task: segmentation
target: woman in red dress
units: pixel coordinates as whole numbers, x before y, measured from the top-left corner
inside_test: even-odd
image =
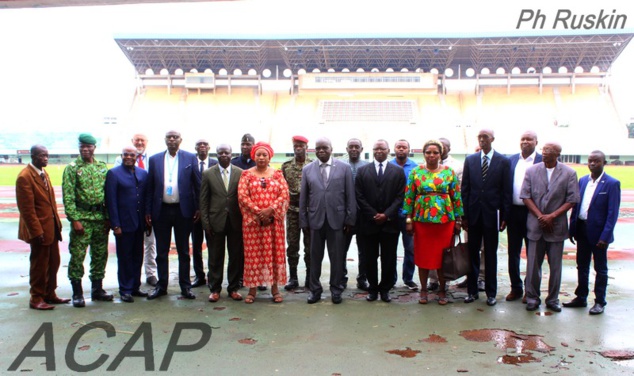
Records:
[[[446,283],[441,270],[443,249],[449,247],[454,233],[459,233],[463,214],[463,209],[457,175],[450,167],[441,165],[440,161],[443,146],[439,141],[431,140],[424,144],[423,151],[426,163],[413,169],[410,173],[405,191],[405,196],[403,209],[406,215],[406,231],[414,236],[414,261],[419,270],[419,276],[422,288],[419,303],[426,304],[428,300],[426,288],[429,270],[437,270],[440,286],[438,296],[438,304],[443,305],[448,303],[446,295]]]
[[[281,303],[283,298],[279,291],[278,285],[284,285],[287,281],[285,253],[285,216],[289,203],[289,195],[288,186],[281,171],[268,166],[273,156],[273,150],[269,144],[259,141],[252,149],[250,158],[256,162],[256,166],[244,171],[239,182],[238,191],[238,201],[243,217],[244,263],[244,285],[250,289],[244,301],[248,304],[254,303],[257,286],[271,286],[271,291],[274,303]]]

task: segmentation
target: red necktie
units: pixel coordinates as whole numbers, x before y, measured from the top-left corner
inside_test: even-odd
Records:
[[[138,161],[137,165],[139,165],[137,166],[143,169],[145,169],[143,159],[143,155],[138,155],[137,159]]]

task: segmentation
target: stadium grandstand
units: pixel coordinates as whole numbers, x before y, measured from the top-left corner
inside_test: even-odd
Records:
[[[106,116],[94,131],[100,142],[98,151],[109,163],[130,138],[130,129],[148,134],[151,140],[161,140],[166,129],[182,131],[185,149],[193,149],[196,138],[208,138],[214,146],[222,141],[232,144],[236,153],[241,135],[248,132],[273,145],[279,162],[292,154],[291,135],[303,134],[313,141],[324,134],[332,139],[336,155],[344,153],[347,138],[358,137],[366,144],[366,158],[371,159],[369,144],[380,137],[392,142],[403,137],[410,141],[415,158],[420,160],[421,145],[429,138],[448,137],[452,142],[452,153],[459,157],[473,152],[477,144],[475,134],[483,127],[495,129],[496,149],[508,155],[517,152],[519,135],[526,129],[536,130],[541,141],[554,140],[563,144],[563,161],[580,163],[592,149],[610,150],[610,159],[634,164],[634,134],[628,127],[632,113],[619,113],[611,86],[611,67],[634,37],[631,29],[565,31],[519,30],[496,33],[472,32],[355,33],[307,33],[291,36],[277,33],[250,35],[183,33],[116,33],[114,40],[136,71],[136,89],[127,112],[117,117]],[[36,133],[10,129],[0,143],[0,152],[8,161],[16,151],[24,153],[25,139],[48,139],[51,153],[61,161],[76,153],[75,128],[59,129]],[[119,4],[115,1],[71,1],[51,2],[43,1],[0,1],[0,7]],[[601,129],[601,137],[591,137],[597,126]],[[151,142],[151,148],[161,148],[161,142]]]

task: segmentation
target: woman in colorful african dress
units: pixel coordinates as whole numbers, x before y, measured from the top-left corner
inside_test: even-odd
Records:
[[[439,141],[431,140],[425,143],[423,150],[426,163],[413,169],[410,173],[406,188],[403,208],[406,215],[406,231],[414,236],[414,261],[419,270],[419,276],[422,287],[419,302],[426,305],[428,301],[427,292],[425,288],[430,270],[437,270],[440,284],[438,296],[438,304],[445,305],[448,301],[446,295],[446,282],[442,273],[442,255],[443,249],[451,245],[454,234],[459,234],[463,212],[460,191],[460,185],[456,174],[451,168],[440,164],[443,146]]]
[[[289,202],[289,195],[288,186],[281,171],[268,166],[273,156],[273,150],[269,144],[259,141],[252,149],[250,158],[256,162],[256,166],[244,171],[239,182],[238,191],[238,198],[239,206],[243,216],[244,266],[244,285],[250,289],[244,301],[248,304],[253,303],[257,292],[256,286],[271,286],[271,291],[274,303],[281,303],[283,298],[279,291],[278,285],[284,285],[287,281],[285,251],[285,217]]]

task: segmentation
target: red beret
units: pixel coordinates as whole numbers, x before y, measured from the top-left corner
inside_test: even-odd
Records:
[[[269,158],[272,159],[274,154],[272,147],[267,143],[260,141],[254,145],[251,151],[251,155],[250,155],[252,160],[255,160],[256,151],[260,149],[265,149],[269,155]]]
[[[294,142],[303,142],[307,144],[308,144],[308,139],[306,137],[298,135],[294,136],[292,138],[293,143]]]

